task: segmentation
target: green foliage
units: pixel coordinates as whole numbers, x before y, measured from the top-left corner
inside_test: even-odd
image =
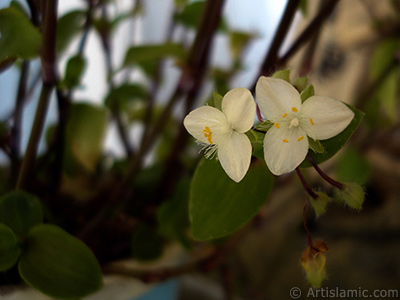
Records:
[[[272,78],[276,78],[284,80],[290,83],[291,83],[290,78],[290,70],[288,69],[284,69],[286,70],[280,70],[276,72],[272,75]]]
[[[300,94],[302,102],[303,102],[312,96],[314,96],[314,87],[313,85],[309,85],[303,90],[302,90],[301,94]]]
[[[17,261],[20,255],[20,248],[18,243],[17,238],[12,230],[4,224],[0,224],[0,271],[4,271],[10,269]]]
[[[142,68],[144,72],[148,75],[152,75],[155,71],[156,66],[159,60],[167,58],[174,58],[180,60],[184,59],[186,55],[186,51],[184,49],[181,44],[173,43],[165,43],[167,44],[153,45],[148,45],[134,46],[129,49],[126,54],[122,67],[127,67],[138,66]]]
[[[25,282],[42,292],[52,297],[64,299],[78,298],[83,297],[98,290],[102,287],[102,275],[100,267],[95,257],[88,247],[82,242],[55,225],[38,225],[31,229],[27,237],[26,242],[25,249],[20,258],[18,268],[21,276]]]
[[[66,89],[70,89],[76,87],[80,84],[81,78],[84,72],[86,66],[86,62],[85,58],[79,55],[78,55],[71,57],[68,61],[66,67],[65,77],[63,81],[60,85]]]
[[[292,84],[299,92],[300,93],[302,93],[307,87],[309,81],[308,77],[304,76],[305,77],[299,77],[294,80]]]
[[[38,29],[34,27],[26,16],[19,10],[13,7],[9,7],[0,10],[0,62],[12,57],[17,57],[25,59],[31,59],[37,57],[39,54],[40,49],[42,45],[42,38]]]
[[[79,163],[88,171],[93,172],[102,153],[103,147],[103,140],[105,136],[107,121],[107,110],[103,107],[93,105],[86,103],[76,103],[71,106],[70,115],[67,126],[66,160],[64,163],[68,168],[72,162],[71,159],[75,159]]]
[[[237,31],[233,31],[229,33],[230,40],[229,47],[233,59],[235,60],[239,60],[242,53],[249,43],[254,37],[254,35],[246,32]]]
[[[346,129],[336,136],[329,139],[320,141],[320,142],[325,150],[323,153],[314,153],[314,151],[309,151],[309,154],[314,161],[318,164],[323,162],[329,159],[335,155],[347,142],[353,134],[360,124],[364,116],[364,113],[352,106],[347,105],[354,113],[355,115],[353,119]],[[311,163],[306,158],[300,166],[302,168],[311,167]]]
[[[147,260],[152,260],[156,259],[160,257],[163,251],[163,242],[161,236],[157,233],[155,229],[144,223],[141,223],[136,227],[132,237],[131,249],[132,257],[137,259],[146,261]]]
[[[30,229],[35,226],[43,222],[43,216],[41,204],[39,200],[34,196],[26,192],[22,191],[15,191],[3,196],[0,200],[0,222],[6,225],[12,229],[18,237],[22,237],[26,236]]]
[[[67,47],[73,39],[83,28],[86,17],[86,13],[81,10],[74,10],[64,15],[58,20],[56,36],[56,52],[60,55]]]
[[[312,206],[314,210],[317,217],[318,217],[323,214],[326,210],[327,205],[330,201],[330,199],[328,195],[324,193],[320,192],[316,192],[316,195],[319,196],[315,199],[311,197],[309,197],[311,206]]]
[[[316,153],[324,153],[325,151],[324,147],[323,146],[319,140],[315,140],[309,137],[308,138],[309,144],[309,148]]]
[[[188,214],[189,216],[189,211],[188,207],[189,201],[189,197],[190,179],[183,179],[177,184],[176,191],[172,198],[167,201],[160,206],[157,212],[157,217],[159,225],[159,231],[163,236],[180,241],[186,248],[190,248],[190,242],[187,236],[186,232],[190,224]]]
[[[136,84],[122,84],[122,85],[115,87],[109,91],[109,93],[106,97],[105,103],[110,109],[115,104],[117,104],[119,108],[123,111],[127,110],[132,103],[136,101],[142,101],[148,98],[148,92],[142,85]]]
[[[219,163],[213,160],[202,159],[199,164],[196,170],[191,183],[189,209],[193,237],[198,240],[208,240],[223,237],[233,233],[256,215],[260,208],[264,205],[273,186],[273,176],[263,164],[251,166],[247,174],[241,182],[236,183],[227,176]]]
[[[368,182],[372,172],[372,169],[370,164],[367,160],[364,155],[354,148],[347,148],[340,156],[337,162],[336,168],[337,180],[344,182],[354,182],[362,185]]]
[[[362,186],[354,182],[347,183],[347,182],[342,185],[344,185],[342,189],[336,189],[335,192],[335,196],[338,200],[342,201],[348,205],[350,207],[358,210],[361,209],[365,199],[365,194],[363,189]]]

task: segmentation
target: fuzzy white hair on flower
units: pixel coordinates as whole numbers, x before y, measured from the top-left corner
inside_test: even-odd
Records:
[[[308,137],[317,140],[324,140],[335,136],[344,130],[350,124],[355,114],[342,102],[329,97],[321,96],[312,96],[302,103],[299,92],[289,83],[281,79],[262,77],[259,78],[256,87],[256,97],[259,108],[265,118],[273,123],[273,125],[266,134],[264,140],[264,157],[267,165],[271,172],[276,175],[281,175],[295,170],[306,157],[309,147]]]
[[[244,88],[234,88],[227,93],[223,97],[220,110],[210,106],[204,106],[194,110],[187,115],[184,120],[184,125],[186,129],[197,141],[206,146],[206,158],[212,157],[216,153],[221,165],[229,177],[236,182],[241,181],[247,172],[250,165],[252,151],[251,142],[245,133],[250,130],[254,122],[256,106],[250,91]]]

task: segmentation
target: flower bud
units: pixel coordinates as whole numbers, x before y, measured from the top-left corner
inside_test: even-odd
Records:
[[[344,183],[342,189],[337,189],[336,191],[336,197],[343,201],[349,206],[355,209],[361,209],[364,201],[365,196],[363,188],[359,184],[352,182],[354,183]]]
[[[310,201],[311,205],[313,208],[317,217],[318,217],[323,214],[326,210],[326,207],[329,201],[330,201],[330,197],[326,194],[322,192],[316,192],[314,193],[318,196],[315,200],[314,198],[310,197]]]
[[[328,245],[321,240],[317,240],[303,252],[301,259],[301,263],[304,270],[305,270],[307,279],[311,286],[315,288],[320,288],[322,282],[326,277],[326,269],[325,271],[326,257],[325,252],[329,251],[328,250]]]

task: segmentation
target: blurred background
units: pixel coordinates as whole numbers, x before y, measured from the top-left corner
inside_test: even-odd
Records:
[[[326,95],[350,104],[365,112],[365,119],[346,147],[331,160],[319,166],[338,181],[359,183],[365,187],[366,199],[362,211],[355,211],[334,202],[330,203],[327,212],[317,219],[310,212],[308,222],[314,238],[322,238],[329,246],[326,266],[328,277],[323,286],[327,288],[381,290],[397,289],[400,297],[400,189],[400,137],[399,108],[400,0],[348,0],[334,1],[312,0],[300,1],[300,9],[293,15],[273,63],[267,66],[266,62],[289,1],[271,0],[226,0],[223,7],[222,20],[212,42],[208,64],[197,95],[189,107],[193,108],[205,104],[215,90],[222,94],[234,87],[253,88],[259,74],[272,75],[272,70],[290,68],[292,79],[308,75],[317,95]],[[299,299],[306,299],[309,287],[300,264],[300,256],[307,246],[307,237],[303,225],[303,210],[306,194],[296,176],[290,174],[277,178],[272,194],[256,218],[244,228],[239,240],[227,251],[218,267],[209,272],[191,271],[161,285],[161,290],[138,299],[222,300],[227,299],[290,299],[289,290],[297,286],[303,292]],[[87,31],[87,41],[83,54],[86,59],[86,67],[79,84],[74,86],[73,101],[104,105],[114,87],[135,83],[154,95],[154,106],[163,109],[173,95],[176,86],[182,85],[182,60],[169,57],[161,59],[156,73],[147,73],[143,65],[131,67],[127,53],[132,45],[155,45],[173,41],[182,44],[189,50],[196,37],[197,26],[205,1],[144,0],[140,1],[117,0],[106,3],[107,11],[99,8],[98,18],[106,16],[110,20],[122,19],[112,32],[110,41],[111,56],[102,50],[103,45],[101,26]],[[126,147],[118,132],[118,121],[107,122],[97,168],[119,172],[126,161]],[[146,155],[144,164],[148,170],[171,159],[170,150],[179,133],[178,129],[188,108],[184,100],[173,108],[173,128]],[[0,73],[0,121],[11,125],[21,67],[16,65]],[[133,151],[138,151],[146,129],[138,113],[146,104],[123,95],[128,101],[122,114],[124,126]],[[40,74],[39,59],[31,61],[29,88],[29,98],[24,109],[22,121],[21,152],[26,148],[41,86],[35,80]],[[211,246],[191,241],[192,251],[187,251],[177,242],[169,244],[162,257],[154,262],[134,262],[135,267],[145,268],[185,261],[208,252]],[[91,202],[96,183],[72,176],[63,180],[60,188],[65,198]],[[133,299],[115,287],[123,287],[133,291],[148,291],[150,286],[137,279],[107,277],[113,299]],[[56,64],[61,79],[64,75],[67,62],[79,48],[81,37],[76,34],[61,53]],[[59,16],[87,8],[89,2],[79,0],[59,1]],[[95,252],[103,262],[125,258],[126,249],[117,243],[116,247],[108,251]],[[332,191],[313,169],[306,169],[303,174],[311,185],[325,191]],[[155,187],[160,173],[148,172],[137,181],[146,189]],[[47,128],[57,123],[56,95],[54,93],[46,120]],[[10,157],[0,150],[3,182],[7,182]],[[126,235],[112,231],[119,226],[107,224],[110,229],[105,234],[108,242]],[[189,138],[188,155],[194,161],[199,149]],[[46,155],[49,146],[43,134],[39,153]],[[181,154],[179,160],[188,170],[193,169],[186,156]],[[110,299],[107,290],[87,299]],[[6,299],[22,299],[23,295],[4,292]],[[101,244],[95,239],[87,239],[87,243],[96,250]],[[65,225],[73,231],[83,222],[78,220]],[[117,219],[129,227],[129,215]],[[289,55],[293,46],[299,39],[304,42]],[[8,6],[10,1],[0,0],[0,8]],[[115,181],[107,179],[102,182],[112,186]],[[92,176],[88,178],[104,179],[102,175]],[[306,33],[307,39],[298,38]]]

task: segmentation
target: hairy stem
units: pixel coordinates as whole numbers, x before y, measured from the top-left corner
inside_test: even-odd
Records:
[[[317,199],[318,197],[316,193],[312,190],[306,181],[304,177],[299,168],[296,168],[296,172],[303,186],[306,191],[313,199]]]

